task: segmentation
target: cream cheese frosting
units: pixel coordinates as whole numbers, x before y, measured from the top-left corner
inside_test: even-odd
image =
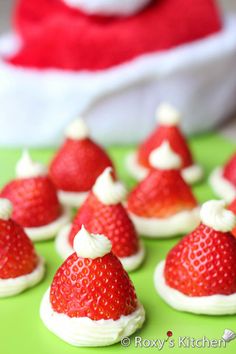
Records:
[[[24,229],[27,234],[31,240],[35,242],[36,241],[47,240],[55,237],[59,230],[70,221],[71,215],[70,211],[68,208],[64,208],[62,215],[52,222],[46,225],[41,226],[37,227],[25,227]]]
[[[92,189],[93,192],[99,200],[101,202],[106,205],[114,205],[119,203],[123,201],[125,198],[127,192],[124,186],[121,182],[117,181],[114,180],[112,176],[112,169],[111,167],[107,167],[103,172],[97,179]]]
[[[214,229],[214,230],[222,232],[230,232],[236,225],[236,218],[234,214],[234,213],[229,210],[226,209],[226,204],[224,201],[218,200],[212,200],[205,202],[202,206],[200,212],[200,217],[203,224]]]
[[[44,261],[42,257],[38,257],[38,264],[36,268],[31,273],[14,278],[4,279],[0,279],[0,298],[3,297],[7,297],[15,295],[27,289],[28,288],[32,287],[41,281],[44,275],[45,271]]]
[[[65,3],[71,7],[78,8],[89,14],[100,14],[110,16],[126,16],[131,15],[137,12],[147,5],[151,0],[64,0]]]
[[[71,192],[60,190],[57,193],[60,203],[66,207],[73,207],[77,208],[81,206],[86,199],[88,195],[88,192]]]
[[[154,277],[154,284],[157,291],[164,301],[174,308],[180,311],[184,311],[199,314],[215,315],[219,315],[236,314],[236,293],[229,295],[215,295],[196,297],[192,297],[188,296],[173,288],[167,285],[164,275],[165,261],[161,261],[157,266],[155,270]]]
[[[83,225],[82,226],[80,230],[74,238],[73,247],[78,257],[88,258],[93,259],[100,257],[102,257],[110,252],[112,247],[110,240],[105,236],[101,234],[91,234],[87,231]]]
[[[156,238],[166,238],[176,236],[180,234],[187,233],[193,230],[200,222],[199,207],[189,210],[185,210],[175,214],[169,217],[163,218],[149,218],[141,217],[129,212],[129,215],[135,226],[139,234],[145,237]]]
[[[86,138],[89,136],[89,132],[87,127],[83,119],[82,118],[78,118],[78,119],[73,120],[68,126],[65,131],[65,136],[73,140],[81,140]]]
[[[33,161],[30,156],[29,152],[26,150],[24,150],[20,159],[17,163],[16,166],[16,174],[17,178],[29,178],[43,176],[47,174],[47,170],[45,166],[42,164],[38,162]]]
[[[9,220],[11,216],[13,209],[12,203],[7,199],[5,198],[0,198],[0,219],[5,220]]]
[[[136,151],[128,154],[125,160],[125,164],[126,168],[132,177],[139,181],[143,180],[148,174],[150,171],[149,169],[145,167],[138,163],[137,155]],[[197,182],[202,178],[204,174],[203,169],[201,166],[195,164],[190,166],[189,166],[181,170],[181,174],[184,180],[189,184],[193,184]]]
[[[211,174],[209,178],[209,182],[215,194],[219,197],[223,199],[228,203],[231,203],[236,197],[236,187],[229,181],[223,176],[223,168],[221,167],[217,167]]]
[[[56,238],[55,243],[55,247],[58,254],[64,259],[71,255],[74,251],[72,247],[69,242],[69,236],[72,225],[73,224],[68,224],[62,228],[59,232]],[[139,243],[139,247],[138,252],[127,257],[118,257],[126,271],[130,272],[136,269],[140,266],[144,259],[145,255],[145,249],[143,244],[140,240]]]
[[[71,345],[81,347],[107,346],[119,342],[124,337],[129,336],[134,333],[137,329],[141,327],[145,319],[145,312],[143,306],[139,303],[136,310],[127,316],[122,316],[117,320],[93,320],[87,317],[74,317],[72,318],[64,314],[58,313],[53,310],[50,301],[50,289],[47,290],[42,300],[40,308],[40,316],[47,328],[56,335]]]
[[[156,120],[162,125],[172,126],[179,125],[180,120],[181,116],[180,113],[175,107],[168,103],[164,102],[163,103],[159,105],[156,111]]]
[[[151,166],[157,169],[165,170],[174,169],[179,169],[181,166],[181,160],[180,156],[173,151],[170,145],[169,141],[166,140],[157,148],[153,150],[150,154],[149,159]]]

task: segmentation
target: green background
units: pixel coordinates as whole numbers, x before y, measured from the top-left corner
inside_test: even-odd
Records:
[[[55,251],[53,241],[37,243],[36,247],[39,253],[47,260],[47,273],[43,283],[17,296],[6,299],[0,299],[0,353],[5,354],[15,354],[19,353],[30,354],[94,353],[99,351],[103,353],[132,353],[136,351],[157,352],[158,348],[135,348],[132,342],[135,335],[141,336],[147,339],[167,339],[166,332],[170,329],[173,333],[173,339],[177,340],[178,336],[188,336],[196,338],[205,336],[210,339],[220,339],[226,327],[236,331],[236,316],[221,316],[213,317],[188,314],[175,311],[163,302],[155,292],[153,282],[153,272],[157,263],[164,258],[166,254],[179,238],[174,238],[170,240],[144,240],[147,252],[146,260],[140,269],[130,274],[135,285],[138,296],[146,310],[146,324],[131,338],[131,344],[129,348],[125,348],[118,344],[103,348],[75,348],[65,343],[48,331],[39,318],[39,305],[43,294],[49,285],[54,274],[61,262]],[[224,162],[235,149],[235,145],[214,134],[206,135],[192,138],[190,143],[196,158],[204,167],[208,175],[212,168]],[[0,184],[2,185],[14,176],[14,166],[20,155],[20,150],[0,149]],[[130,189],[134,184],[134,180],[130,179],[124,168],[124,158],[127,152],[133,148],[123,147],[111,147],[109,151],[114,160],[121,178]],[[160,353],[191,353],[198,352],[231,353],[236,352],[236,340],[231,342],[223,349],[217,348],[205,349],[169,348],[167,342]],[[193,188],[200,202],[204,201],[215,196],[207,185],[207,177],[204,182]],[[33,157],[46,163],[51,158],[53,151],[48,149],[31,151]]]

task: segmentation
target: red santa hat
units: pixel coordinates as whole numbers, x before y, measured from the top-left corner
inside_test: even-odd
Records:
[[[27,141],[29,145],[51,144],[55,142],[65,126],[75,114],[85,114],[97,139],[104,142],[130,142],[131,138],[136,141],[144,136],[153,124],[153,118],[147,121],[146,117],[151,117],[157,104],[164,99],[171,101],[184,113],[183,125],[187,131],[194,131],[210,127],[233,109],[232,88],[236,86],[236,78],[233,72],[231,59],[236,51],[234,37],[236,25],[234,20],[223,23],[213,0],[200,0],[191,4],[188,0],[111,0],[43,0],[39,3],[35,0],[19,0],[14,13],[14,32],[12,36],[3,39],[0,44],[0,74],[2,79],[0,86],[0,99],[2,119],[0,144],[21,144]],[[216,98],[223,84],[225,93],[222,101]],[[139,120],[138,128],[134,129],[136,120]],[[125,121],[127,131],[122,130]],[[213,87],[209,87],[209,76],[211,81]],[[12,121],[16,128],[12,132]],[[207,90],[203,89],[208,81]],[[189,87],[186,93],[186,81]],[[191,116],[187,114],[191,109]]]

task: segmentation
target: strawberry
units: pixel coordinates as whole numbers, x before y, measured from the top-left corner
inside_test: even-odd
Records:
[[[117,320],[123,315],[128,315],[137,309],[137,299],[134,288],[127,274],[123,268],[119,260],[111,252],[105,255],[94,259],[78,257],[74,252],[62,265],[55,274],[50,291],[50,300],[53,310],[58,313],[62,313],[70,317],[87,317],[93,320],[110,319]]]
[[[236,199],[230,204],[229,209],[230,210],[236,215]],[[232,230],[232,234],[236,237],[236,227]]]
[[[178,170],[153,170],[149,174],[147,178],[139,183],[129,195],[127,205],[128,211],[141,217],[154,218],[166,218],[175,214],[183,210],[192,209],[197,206],[197,202],[189,187],[182,178]]]
[[[232,157],[227,163],[224,168],[223,172],[223,176],[228,180],[236,187],[236,152]]]
[[[147,168],[151,168],[149,160],[150,153],[155,149],[161,145],[165,140],[169,141],[170,145],[174,152],[181,156],[182,162],[182,167],[184,168],[193,165],[193,159],[187,143],[178,126],[174,126],[160,125],[156,129],[151,135],[148,139],[141,144],[138,151],[138,162],[142,165]]]
[[[37,227],[49,224],[58,218],[61,214],[61,208],[57,196],[56,190],[50,179],[46,176],[38,176],[40,177],[23,178],[14,180],[6,185],[0,193],[1,198],[7,198],[13,203],[13,211],[12,218],[22,226],[25,227]]]
[[[169,253],[167,257],[164,274],[166,283],[171,287],[189,296],[208,296],[216,294],[229,295],[236,292],[236,239],[228,232],[223,232],[217,231],[210,227],[201,223],[193,232],[183,238]]]
[[[128,257],[138,252],[139,245],[138,241],[138,237],[133,224],[121,203],[113,205],[105,205],[95,196],[93,192],[91,192],[83,205],[79,210],[74,220],[72,228],[69,237],[69,241],[72,247],[75,236],[81,228],[83,224],[89,232],[97,234],[104,234],[112,241],[112,250],[117,257]]]
[[[63,145],[58,152],[52,161],[50,167],[50,175],[56,187],[61,190],[79,192],[87,191],[91,189],[96,179],[103,171],[107,167],[113,165],[110,159],[103,149],[88,138],[75,140],[67,138]]]
[[[33,244],[25,233],[23,229],[15,222],[11,219],[6,220],[0,219],[0,278],[3,279],[15,278],[21,276],[26,275],[34,271],[36,267],[38,262],[38,258],[34,250]]]

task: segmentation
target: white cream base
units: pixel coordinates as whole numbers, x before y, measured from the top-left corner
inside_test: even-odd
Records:
[[[71,228],[72,224],[69,224],[64,226],[58,234],[55,241],[55,247],[58,254],[64,259],[68,258],[74,251],[69,242],[68,238]],[[122,264],[126,271],[132,271],[136,269],[140,266],[144,259],[145,255],[145,249],[143,243],[140,241],[139,251],[135,254],[131,256],[119,258]]]
[[[24,229],[27,234],[32,241],[39,241],[46,240],[54,238],[61,228],[70,221],[71,215],[70,210],[65,208],[63,214],[57,219],[51,223],[44,226],[37,227],[25,228]]]
[[[154,277],[154,284],[157,291],[162,298],[167,303],[172,307],[180,311],[190,312],[198,314],[219,315],[236,314],[236,293],[229,295],[216,295],[197,297],[191,297],[184,294],[175,289],[172,288],[166,284],[164,276],[165,261],[161,261],[157,266],[155,270]]]
[[[88,194],[88,192],[68,192],[61,190],[59,190],[58,193],[58,197],[61,204],[67,207],[73,207],[77,208],[81,206],[85,200]]]
[[[209,183],[213,190],[216,195],[226,201],[227,203],[231,203],[236,197],[236,189],[231,182],[224,178],[223,175],[223,169],[222,167],[218,167],[212,172],[209,178]]]
[[[127,155],[125,162],[126,169],[127,169],[130,175],[134,178],[139,181],[143,180],[148,174],[150,170],[140,165],[137,160],[137,154],[136,152],[132,152]],[[189,184],[193,184],[199,181],[203,178],[204,174],[203,169],[201,166],[197,165],[193,165],[183,169],[181,172],[183,179]]]
[[[174,215],[167,218],[147,218],[141,217],[129,212],[129,215],[134,224],[136,228],[138,233],[145,237],[156,238],[164,238],[171,237],[190,232],[200,223],[200,211],[199,206],[191,210],[182,211]]]
[[[122,316],[117,320],[97,320],[99,321],[92,320],[86,317],[78,318],[71,318],[67,315],[58,313],[53,310],[50,301],[50,289],[48,289],[42,300],[40,308],[40,317],[48,329],[64,341],[74,346],[83,346],[90,347],[111,345],[120,341],[124,337],[129,336],[134,333],[137,329],[141,327],[145,319],[145,312],[143,306],[139,303],[137,310],[127,316]]]
[[[41,281],[44,275],[45,271],[44,259],[41,257],[39,257],[39,262],[37,266],[33,272],[26,275],[20,276],[16,278],[2,279],[0,279],[0,298],[12,296],[22,292],[28,288],[32,287]]]

